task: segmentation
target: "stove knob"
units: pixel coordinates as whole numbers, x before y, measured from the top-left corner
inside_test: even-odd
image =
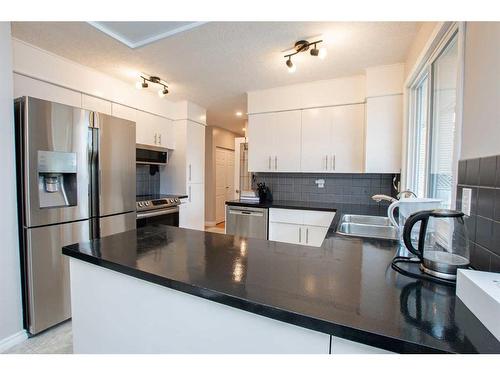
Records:
[[[175,198],[175,202],[179,202],[179,198]]]
[[[137,204],[139,207],[143,207],[143,204],[144,203],[140,202]]]
[[[173,203],[175,201],[172,199],[170,199],[170,203]]]
[[[145,206],[149,206],[150,202],[145,202]]]

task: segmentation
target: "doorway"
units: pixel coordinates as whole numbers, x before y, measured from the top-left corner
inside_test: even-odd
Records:
[[[235,199],[235,191],[234,182],[235,174],[234,170],[235,164],[235,154],[233,150],[225,149],[220,147],[216,147],[216,166],[215,170],[216,184],[216,205],[215,213],[216,223],[218,224],[225,221],[225,201]]]

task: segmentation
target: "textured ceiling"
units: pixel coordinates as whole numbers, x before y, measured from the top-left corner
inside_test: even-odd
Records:
[[[403,62],[420,25],[415,22],[211,22],[155,42],[139,48],[131,49],[85,22],[13,22],[12,27],[13,36],[36,46],[134,84],[135,79],[130,72],[143,72],[160,76],[170,83],[171,93],[167,96],[172,100],[190,100],[207,108],[207,121],[209,125],[220,126],[241,134],[245,119],[235,117],[235,111],[246,111],[246,91],[256,90],[310,81],[364,73],[365,67]],[[288,73],[284,63],[283,51],[288,50],[296,40],[321,36],[328,51],[328,56],[324,61],[303,53],[295,59],[297,70],[294,74]]]

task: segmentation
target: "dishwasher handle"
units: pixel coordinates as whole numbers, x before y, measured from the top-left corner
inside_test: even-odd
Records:
[[[259,211],[238,210],[231,209],[229,210],[229,214],[236,215],[255,216],[261,217],[263,216],[263,212]]]

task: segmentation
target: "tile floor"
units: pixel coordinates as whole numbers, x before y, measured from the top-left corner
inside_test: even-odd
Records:
[[[21,343],[14,346],[3,353],[4,354],[73,354],[72,333],[72,328],[71,321],[67,321],[56,326],[46,331],[28,339]]]

